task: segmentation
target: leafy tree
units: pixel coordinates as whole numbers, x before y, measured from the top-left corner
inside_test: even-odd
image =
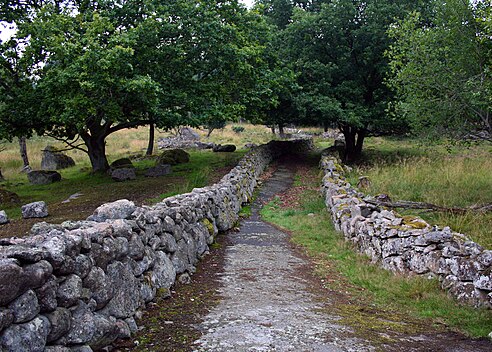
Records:
[[[33,110],[33,121],[26,121],[25,114],[19,114],[13,119],[30,129],[62,139],[74,147],[85,150],[88,154],[94,171],[103,171],[109,168],[105,151],[105,140],[108,135],[122,129],[150,124],[160,128],[170,128],[180,125],[198,125],[210,116],[228,118],[246,112],[245,106],[255,98],[257,67],[262,48],[251,29],[261,23],[259,16],[250,15],[237,1],[207,0],[196,1],[69,1],[62,2],[49,1],[40,8],[31,7],[27,21],[19,21],[16,41],[23,41],[22,58],[29,63],[23,71],[24,76],[29,78],[33,96],[23,96]]]
[[[387,60],[383,55],[390,43],[386,31],[395,18],[402,17],[410,7],[415,5],[410,2],[385,0],[381,1],[365,1],[339,0],[321,4],[319,11],[306,11],[298,8],[294,10],[291,24],[286,27],[283,35],[285,44],[283,54],[290,61],[295,63],[295,70],[300,73],[298,82],[302,89],[296,100],[303,117],[308,122],[322,124],[337,124],[344,135],[346,144],[345,161],[353,161],[360,157],[364,139],[370,133],[379,133],[392,130],[394,121],[389,120],[385,111],[387,102],[391,97],[391,91],[384,85],[384,78],[388,70]]]
[[[396,89],[398,99],[396,103],[397,111],[407,117],[416,131],[430,135],[440,135],[445,134],[458,137],[471,130],[482,129],[492,132],[492,40],[492,12],[489,1],[478,1],[451,0],[444,2],[435,2],[433,16],[423,22],[421,13],[414,13],[391,28],[390,34],[395,40],[388,53],[393,76],[389,80],[389,84]]]

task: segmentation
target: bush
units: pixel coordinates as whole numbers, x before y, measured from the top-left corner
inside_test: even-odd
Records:
[[[246,129],[242,126],[233,126],[232,128],[232,132],[233,130],[234,132],[239,134],[240,133],[244,131]]]

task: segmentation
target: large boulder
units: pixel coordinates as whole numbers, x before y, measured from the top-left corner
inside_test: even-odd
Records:
[[[130,218],[132,213],[137,209],[134,203],[126,199],[122,199],[111,203],[106,203],[97,208],[91,216],[86,220],[100,222],[105,222],[106,220],[125,219]]]
[[[159,157],[156,162],[156,165],[161,165],[166,164],[173,165],[190,162],[189,161],[190,159],[190,155],[185,151],[181,149],[168,149],[170,150],[165,150]]]
[[[39,185],[50,184],[56,182],[61,181],[61,174],[55,171],[38,170],[36,171],[31,171],[27,174],[29,182],[34,185]]]
[[[119,182],[124,181],[131,180],[135,180],[136,178],[136,173],[134,168],[118,168],[111,171],[111,175],[112,179]]]
[[[181,138],[189,140],[198,140],[200,139],[200,135],[195,131],[191,128],[187,127],[182,127],[179,131],[178,133]]]
[[[55,170],[64,169],[75,165],[75,161],[70,157],[57,150],[57,149],[51,146],[47,146],[43,151],[41,165],[41,170],[51,170],[51,171]]]
[[[132,162],[129,158],[121,158],[112,162],[110,166],[113,169],[130,168],[134,168],[134,166]]]
[[[172,172],[171,165],[167,164],[159,164],[155,166],[148,169],[147,170],[145,174],[146,177],[158,177],[166,175],[171,173]]]
[[[220,144],[213,147],[213,152],[233,152],[236,150],[236,146],[231,144],[224,145],[220,145]]]
[[[22,215],[24,219],[31,218],[40,218],[47,217],[48,215],[48,211],[46,203],[43,201],[37,201],[39,202],[35,202],[24,205],[21,207]]]

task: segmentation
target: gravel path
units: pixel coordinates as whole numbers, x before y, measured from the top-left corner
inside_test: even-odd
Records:
[[[228,234],[228,245],[225,249],[225,264],[219,274],[219,288],[220,302],[212,308],[196,328],[203,334],[192,346],[193,351],[310,351],[448,351],[459,352],[492,350],[489,342],[468,339],[459,334],[437,332],[431,328],[424,334],[418,334],[411,336],[395,331],[388,331],[390,338],[387,344],[374,344],[366,339],[358,337],[351,328],[337,323],[340,318],[331,312],[335,298],[329,297],[326,291],[320,290],[319,279],[314,278],[312,263],[290,244],[287,234],[262,221],[259,216],[259,211],[264,203],[275,195],[284,191],[292,185],[293,172],[281,165],[271,178],[264,183],[255,202],[252,206],[252,216],[241,222],[239,231]]]
[[[196,351],[373,351],[371,346],[354,338],[339,338],[348,329],[336,324],[337,317],[322,312],[322,305],[310,290],[311,278],[304,275],[309,268],[309,264],[293,250],[288,241],[288,235],[259,219],[258,212],[263,201],[291,186],[293,174],[285,168],[281,168],[266,183],[253,207],[253,215],[248,219],[242,221],[239,232],[230,234],[231,245],[227,248],[224,272],[220,274],[222,287],[220,288],[221,302],[205,318],[200,328],[205,333],[196,343]]]

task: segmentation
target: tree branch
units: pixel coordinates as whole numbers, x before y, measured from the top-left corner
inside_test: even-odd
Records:
[[[89,152],[85,149],[80,147],[86,144],[84,142],[77,144],[77,141],[81,138],[79,134],[75,139],[76,140],[71,141],[67,138],[62,138],[50,133],[46,133],[44,134],[48,136],[64,143],[70,147],[68,148],[67,148],[59,150],[61,152],[75,149],[78,150],[88,153]]]

